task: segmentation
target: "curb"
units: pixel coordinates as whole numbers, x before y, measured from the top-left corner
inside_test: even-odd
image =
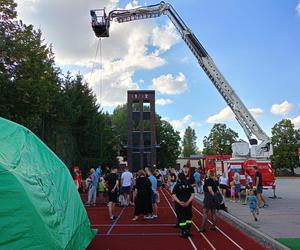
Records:
[[[290,248],[289,248],[265,234],[249,225],[231,214],[221,210],[219,210],[217,214],[218,216],[219,217],[229,222],[234,226],[256,240],[267,249],[286,250],[290,250]],[[202,204],[203,200],[197,195],[196,194],[196,199]]]

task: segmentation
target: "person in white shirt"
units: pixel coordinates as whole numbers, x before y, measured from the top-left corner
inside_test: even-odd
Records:
[[[228,189],[228,176],[227,178],[225,172],[223,172],[219,179],[219,186],[221,190],[222,194],[224,198],[226,197],[226,193]]]
[[[133,176],[131,172],[130,173],[129,169],[127,165],[124,169],[124,171],[121,176],[121,193],[124,197],[125,201],[125,205],[128,206],[130,201],[130,194],[132,186],[133,180]]]

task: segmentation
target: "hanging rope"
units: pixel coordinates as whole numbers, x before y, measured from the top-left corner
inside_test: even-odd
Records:
[[[95,57],[93,63],[92,69],[89,81],[89,83],[92,83],[97,58],[98,58],[98,53],[99,51],[100,61],[100,77],[99,84],[98,88],[97,85],[94,89],[96,93],[96,97],[98,97],[99,102],[101,105],[102,98],[102,94],[103,76],[103,70],[102,53],[102,40],[100,37],[97,44],[97,47]]]
[[[103,68],[102,53],[102,40],[103,39],[99,38],[100,46],[100,86],[99,101],[101,106],[102,98],[102,92],[103,76]]]
[[[97,60],[97,56],[98,54],[99,48],[101,41],[101,40],[100,38],[97,44],[97,47],[95,56],[93,62],[92,69],[89,81],[90,85],[92,83],[92,79],[94,71],[95,65],[95,61]]]

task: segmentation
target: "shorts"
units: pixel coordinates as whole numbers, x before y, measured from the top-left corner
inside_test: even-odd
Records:
[[[122,186],[121,189],[120,193],[123,194],[125,193],[130,194],[131,190],[131,186]]]
[[[117,192],[113,192],[109,191],[108,194],[108,201],[110,202],[117,203],[118,201],[118,197]]]
[[[260,193],[260,195],[263,191],[263,187],[262,186],[258,186],[257,189],[257,193]]]
[[[155,204],[157,201],[157,196],[156,192],[153,192],[153,190],[151,196],[152,204]]]
[[[241,189],[241,184],[235,184],[235,191],[236,193],[240,193]]]
[[[252,213],[257,211],[257,207],[255,206],[256,207],[252,206],[250,208],[249,206],[251,213],[252,211]]]
[[[228,187],[228,186],[224,184],[221,184],[219,185],[220,189],[226,189],[227,191]]]

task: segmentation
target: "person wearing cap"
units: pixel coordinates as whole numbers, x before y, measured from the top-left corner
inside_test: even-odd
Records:
[[[177,217],[178,223],[181,230],[181,236],[185,238],[187,238],[191,236],[191,232],[190,230],[192,222],[192,202],[195,196],[194,191],[194,189],[186,178],[186,176],[182,173],[178,174],[178,179],[176,184],[173,189],[172,194],[173,198],[175,202],[175,210]]]

